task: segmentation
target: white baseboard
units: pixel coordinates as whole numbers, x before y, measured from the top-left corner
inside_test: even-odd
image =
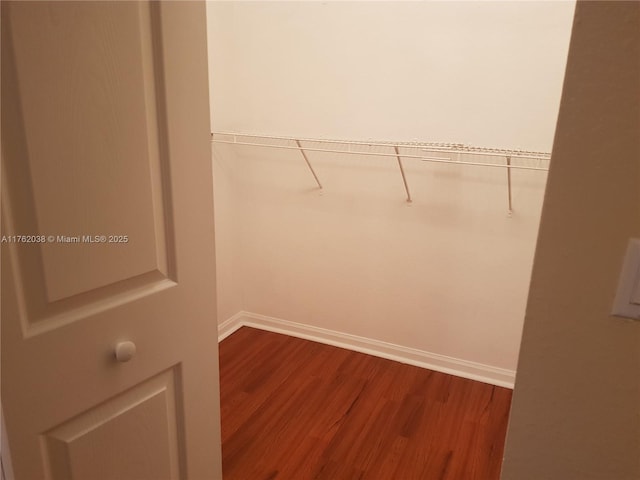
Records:
[[[243,326],[242,321],[246,314],[246,312],[240,311],[222,323],[218,325],[218,341],[221,341],[230,335]]]
[[[450,357],[390,343],[294,322],[249,312],[241,311],[222,323],[219,327],[219,340],[223,339],[241,327],[246,326],[288,335],[356,351],[432,370],[507,388],[513,388],[515,379],[515,371]]]

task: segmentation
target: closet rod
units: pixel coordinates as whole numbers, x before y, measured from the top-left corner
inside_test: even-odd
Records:
[[[549,154],[543,154],[531,155],[523,153],[509,153],[508,150],[495,152],[491,151],[458,149],[449,150],[445,148],[433,147],[423,147],[419,147],[422,151],[429,152],[446,153],[467,154],[477,156],[481,156],[502,157],[509,156],[513,158],[517,158],[535,160],[548,161],[551,159]],[[545,168],[544,170],[549,170]]]
[[[548,171],[548,168],[542,167],[537,167],[488,163],[453,160],[441,157],[434,157],[406,154],[402,153],[399,157],[416,159],[427,162],[489,167],[539,171]],[[312,148],[303,147],[305,151],[360,155],[397,158],[399,156],[394,153],[365,152]],[[295,150],[300,150],[299,147],[258,143],[233,141],[212,139],[212,142],[217,143],[260,147]],[[457,151],[446,152],[442,151],[441,153],[462,153]],[[289,138],[282,138],[288,140],[294,141],[297,139]],[[386,144],[385,147],[393,147],[393,144]],[[324,141],[328,143],[337,143],[332,141]],[[319,142],[322,140],[306,140]],[[494,154],[490,156],[500,156],[502,155]],[[237,135],[241,137],[247,135]],[[406,146],[400,144],[399,147]],[[461,152],[465,154],[471,152]],[[370,144],[361,144],[365,146]]]
[[[535,160],[550,160],[550,154],[545,152],[511,149],[503,149],[483,147],[476,147],[459,143],[433,142],[386,142],[364,141],[334,140],[329,139],[297,138],[300,142],[309,142],[339,144],[361,146],[373,146],[388,147],[411,148],[421,149],[425,151],[468,154],[487,156],[499,156],[503,157],[508,155],[514,158],[525,158]],[[230,136],[237,140],[237,137],[294,141],[297,139],[291,137],[223,132],[212,132],[212,140],[216,142],[224,142],[222,141],[213,139],[213,135]],[[233,143],[242,144],[239,142],[235,142],[223,141],[226,143]],[[348,153],[341,150],[339,153]],[[251,145],[255,143],[246,142]]]
[[[351,151],[328,149],[301,147],[306,151],[333,153],[372,156],[380,156],[397,158],[397,154],[384,153]],[[214,143],[222,143],[236,145],[254,146],[281,149],[300,150],[299,147],[279,145],[254,143],[248,142],[234,142],[222,140],[213,140]],[[444,161],[449,159],[442,157],[433,157],[410,155],[401,154],[401,157],[406,158],[413,158],[425,160],[433,160]],[[456,164],[460,162],[452,162]],[[291,140],[295,141],[297,140],[293,139]]]

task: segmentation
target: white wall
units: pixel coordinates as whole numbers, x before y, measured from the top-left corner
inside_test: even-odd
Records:
[[[550,150],[553,136],[573,10],[573,2],[270,2],[213,2],[209,5],[212,69],[212,123],[214,129],[331,138],[456,141],[478,145]]]
[[[507,369],[515,369],[545,177],[539,172],[513,172],[515,215],[507,217],[505,171],[452,167],[407,161],[406,168],[415,203],[405,204],[401,178],[393,159],[309,154],[327,191],[319,196],[302,159],[296,152],[215,145],[214,154],[215,187],[219,261],[219,317],[224,320],[240,309]],[[212,104],[212,123],[215,130],[352,139],[458,141],[476,145],[550,150],[573,11],[572,3],[427,3],[215,2],[209,5]]]
[[[239,214],[240,202],[238,186],[242,179],[238,172],[235,162],[227,163],[223,157],[215,155],[213,174],[216,248],[216,278],[217,300],[217,316],[219,324],[243,309],[243,284],[240,276],[242,272],[240,262],[242,253],[240,246],[241,222],[244,221]]]

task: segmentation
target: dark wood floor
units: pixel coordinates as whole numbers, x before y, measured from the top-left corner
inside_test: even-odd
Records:
[[[373,479],[380,480],[487,480],[498,479],[511,397],[510,390],[313,342],[244,327],[220,343],[220,357],[223,469],[225,480],[295,480],[316,479],[339,480]]]

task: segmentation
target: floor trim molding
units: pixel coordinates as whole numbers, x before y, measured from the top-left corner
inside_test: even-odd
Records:
[[[247,312],[240,311],[222,323],[218,325],[218,342],[223,340],[230,335],[243,326],[242,320]]]
[[[356,351],[404,363],[486,383],[512,389],[515,381],[515,371],[446,356],[377,340],[299,323],[245,311],[241,311],[231,317],[218,327],[219,342],[243,326],[246,326],[288,335]]]

